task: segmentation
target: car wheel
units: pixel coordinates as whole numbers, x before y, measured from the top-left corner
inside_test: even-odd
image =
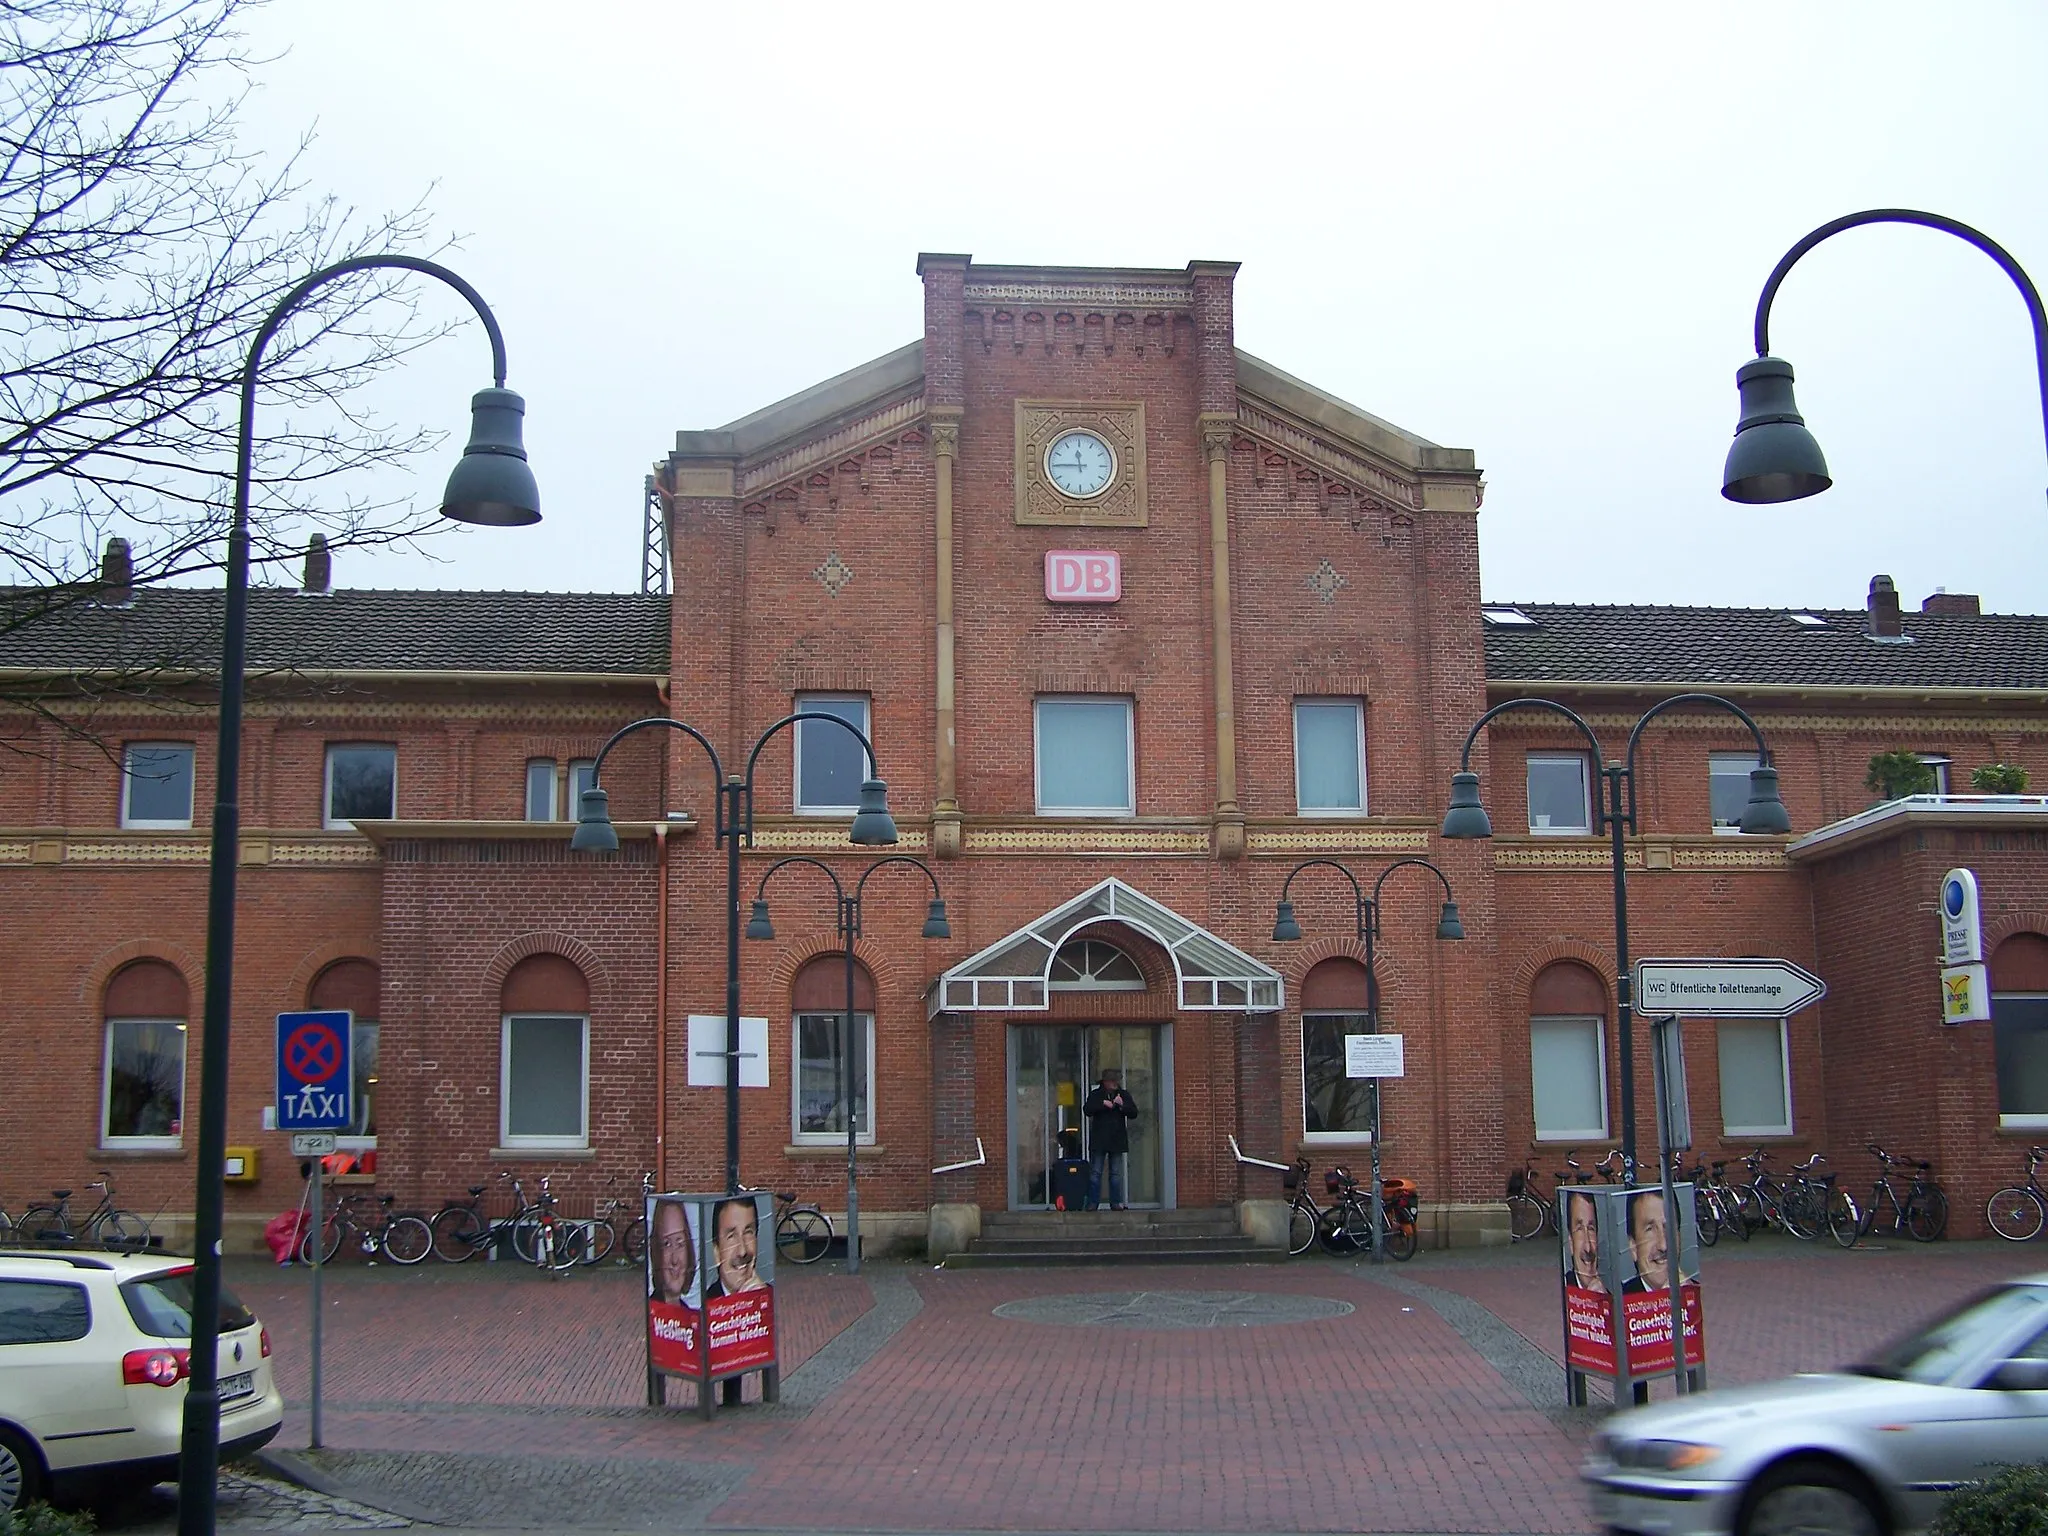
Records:
[[[1887,1523],[1867,1485],[1857,1474],[1842,1466],[1825,1461],[1807,1460],[1784,1463],[1764,1473],[1746,1497],[1737,1522],[1737,1536],[1886,1536]]]
[[[43,1484],[42,1466],[33,1449],[23,1437],[11,1429],[0,1428],[0,1514],[15,1511],[41,1496]]]

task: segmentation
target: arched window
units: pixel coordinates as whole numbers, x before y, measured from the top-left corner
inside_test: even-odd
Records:
[[[1142,971],[1128,954],[1102,939],[1076,938],[1066,942],[1052,958],[1049,975],[1050,989],[1056,991],[1143,991],[1147,985]]]
[[[863,1144],[875,1141],[875,995],[872,977],[856,960],[854,968],[854,1024],[851,1062],[846,1057],[846,954],[842,952],[814,957],[802,967],[792,982],[792,1137],[794,1144],[844,1144],[847,1130],[847,1082],[850,1067],[855,1136]]]
[[[1605,1067],[1607,989],[1603,980],[1585,964],[1560,960],[1545,967],[1532,982],[1530,997],[1530,1046],[1535,1134],[1538,1140],[1579,1141],[1604,1139],[1609,1135]]]
[[[588,1145],[588,1101],[589,987],[575,963],[558,954],[542,953],[523,958],[508,974],[501,989],[501,1145],[508,1148],[581,1148]]]
[[[1373,1032],[1374,1026],[1367,1013],[1368,997],[1366,968],[1356,959],[1337,957],[1318,962],[1304,977],[1301,989],[1304,1125],[1306,1139],[1356,1140],[1369,1135],[1372,1124],[1372,1096],[1377,1090],[1377,1079],[1353,1079],[1346,1075],[1344,1036]]]
[[[2034,1130],[2048,1128],[2048,938],[2034,932],[2009,935],[1992,953],[1989,966],[2000,1128]]]
[[[186,981],[176,968],[161,960],[138,960],[122,968],[108,981],[103,1002],[104,1028],[102,1143],[109,1148],[170,1149],[181,1147],[189,997]]]
[[[379,1081],[378,1057],[381,1040],[380,1015],[380,976],[377,966],[367,959],[350,958],[332,962],[315,977],[307,993],[306,1007],[315,1010],[348,1010],[352,1015],[351,1061],[354,1114],[344,1139],[356,1150],[374,1150],[376,1133],[375,1106]]]

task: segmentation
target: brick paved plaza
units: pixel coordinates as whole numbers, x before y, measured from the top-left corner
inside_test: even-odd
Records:
[[[1323,1258],[1272,1266],[950,1272],[872,1264],[862,1276],[784,1271],[784,1400],[699,1421],[686,1407],[658,1413],[643,1406],[638,1275],[614,1270],[547,1282],[512,1267],[340,1270],[329,1276],[324,1454],[302,1459],[330,1492],[416,1519],[477,1528],[1161,1531],[1573,1532],[1588,1528],[1573,1468],[1597,1414],[1562,1408],[1556,1284],[1547,1247],[1433,1255],[1384,1270]],[[1979,1283],[2048,1266],[2048,1252],[1976,1243],[1842,1251],[1762,1240],[1705,1256],[1710,1373],[1718,1385],[1831,1365]],[[233,1269],[230,1282],[268,1321],[291,1411],[275,1448],[294,1453],[307,1444],[307,1274],[252,1265]],[[1161,1307],[1144,1292],[1207,1293],[1208,1299]],[[1047,1298],[1076,1296],[1077,1322],[1032,1320],[1068,1311]],[[352,1523],[323,1515],[300,1528]]]

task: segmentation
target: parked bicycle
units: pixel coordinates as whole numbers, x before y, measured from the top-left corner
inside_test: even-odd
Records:
[[[534,1237],[540,1210],[539,1203],[528,1201],[520,1180],[509,1172],[499,1172],[498,1179],[511,1185],[514,1202],[511,1213],[501,1218],[487,1219],[482,1212],[486,1185],[469,1186],[467,1202],[449,1202],[429,1222],[434,1255],[444,1262],[459,1263],[492,1246],[508,1241],[521,1262],[535,1263]]]
[[[1868,1208],[1862,1212],[1855,1236],[1867,1236],[1877,1225],[1880,1206],[1889,1203],[1892,1213],[1891,1233],[1903,1232],[1917,1242],[1930,1243],[1939,1239],[1945,1230],[1948,1214],[1947,1198],[1934,1181],[1929,1161],[1896,1157],[1875,1143],[1868,1143],[1865,1149],[1879,1161],[1879,1172],[1873,1184]],[[1911,1177],[1903,1200],[1892,1182],[1894,1172]]]
[[[346,1194],[325,1214],[318,1233],[309,1227],[300,1243],[300,1257],[307,1263],[313,1262],[317,1248],[320,1263],[332,1263],[341,1249],[345,1238],[352,1235],[364,1259],[374,1261],[381,1256],[401,1265],[416,1265],[425,1259],[433,1247],[433,1235],[426,1221],[415,1213],[393,1214],[394,1195],[363,1191]]]
[[[1988,1199],[1985,1210],[1987,1222],[1997,1236],[2011,1242],[2024,1242],[2040,1234],[2048,1215],[2048,1191],[2044,1191],[2038,1179],[2038,1171],[2048,1159],[2048,1149],[2036,1145],[2029,1148],[2026,1183],[2001,1188]]]
[[[149,1222],[136,1213],[115,1207],[116,1198],[110,1172],[100,1169],[101,1178],[86,1185],[87,1189],[100,1191],[99,1201],[85,1217],[75,1221],[68,1207],[73,1190],[61,1189],[51,1191],[54,1204],[28,1205],[16,1225],[16,1240],[52,1243],[76,1243],[82,1232],[90,1242],[106,1248],[139,1250],[147,1247],[152,1236]]]
[[[834,1236],[834,1228],[828,1216],[814,1203],[798,1203],[795,1193],[777,1190],[774,1194],[776,1251],[781,1257],[793,1263],[810,1264],[821,1260],[829,1252]],[[742,1190],[753,1193],[764,1192],[762,1188],[741,1185]]]

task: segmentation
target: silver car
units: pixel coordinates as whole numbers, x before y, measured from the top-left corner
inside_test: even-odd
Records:
[[[1987,1289],[1843,1372],[1799,1376],[1766,1385],[1713,1391],[1618,1413],[1596,1435],[1581,1474],[1591,1486],[1594,1517],[1606,1530],[1654,1536],[1731,1533],[1735,1536],[1891,1536],[1927,1525],[1947,1492],[2001,1464],[2048,1461],[2048,1273]]]

